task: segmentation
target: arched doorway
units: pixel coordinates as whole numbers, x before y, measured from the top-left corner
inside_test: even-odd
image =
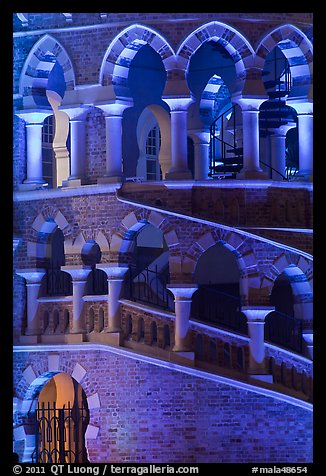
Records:
[[[37,463],[82,463],[88,461],[85,440],[85,434],[89,419],[89,413],[86,396],[84,391],[79,383],[67,374],[62,372],[54,375],[45,385],[39,395],[35,413],[36,427],[36,447],[33,457],[33,461]]]
[[[246,334],[247,332],[247,326],[245,317],[241,312],[240,287],[240,270],[235,256],[222,242],[218,242],[206,250],[199,259],[196,266],[193,281],[198,284],[198,289],[193,295],[191,311],[191,317],[201,321],[207,322]]]
[[[267,315],[265,321],[265,339],[270,342],[275,344],[292,350],[299,353],[303,353],[303,338],[302,340],[304,318],[302,310],[302,306],[298,307],[296,296],[296,287],[301,284],[307,287],[305,274],[294,265],[289,265],[276,279],[270,295],[270,303],[275,306],[275,310]]]
[[[173,308],[173,299],[171,293],[165,288],[169,280],[169,250],[163,232],[150,223],[146,219],[142,219],[136,224],[128,230],[127,235],[133,237],[132,256],[131,262],[129,266],[129,295],[132,300],[139,301],[163,308]]]

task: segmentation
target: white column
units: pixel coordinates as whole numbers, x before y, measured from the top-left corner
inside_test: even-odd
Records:
[[[52,114],[52,110],[45,112],[34,112],[28,113],[24,112],[20,113],[16,115],[25,121],[26,141],[26,162],[27,176],[23,183],[19,185],[19,189],[24,190],[32,190],[46,183],[43,178],[42,163],[42,131],[44,119],[48,116]]]
[[[250,353],[249,360],[249,368],[248,373],[255,376],[257,378],[268,381],[271,379],[267,377],[267,371],[265,367],[265,353],[264,332],[265,318],[267,314],[275,310],[275,307],[248,307],[250,306],[241,308],[241,311],[247,316],[248,331],[250,339],[249,342],[249,349]]]
[[[242,109],[243,137],[243,168],[236,178],[255,179],[266,179],[267,175],[262,170],[259,163],[260,154],[259,149],[259,108],[261,104],[266,99],[254,98],[238,98],[233,100],[238,103]]]
[[[38,301],[39,293],[41,285],[41,281],[45,274],[45,269],[23,269],[19,270],[16,270],[16,274],[20,275],[26,280],[27,296],[27,327],[24,335],[38,335],[41,333],[40,322],[38,311]]]
[[[273,130],[274,133],[270,136],[271,157],[272,175],[272,180],[283,180],[281,173],[285,177],[286,159],[286,149],[285,144],[286,138],[286,134],[289,129],[293,127],[293,125],[285,125]]]
[[[313,102],[309,99],[300,100],[296,99],[288,99],[287,104],[295,109],[297,113],[298,123],[298,135],[299,157],[299,172],[300,178],[302,177],[307,180],[312,180],[313,170]]]
[[[70,174],[67,180],[62,181],[63,186],[81,186],[85,180],[86,154],[86,124],[85,120],[88,112],[88,109],[84,107],[77,107],[75,108],[61,108],[60,110],[65,112],[69,116],[70,132]]]
[[[87,267],[80,265],[75,265],[73,266],[61,266],[61,270],[66,272],[70,274],[72,278],[73,294],[73,315],[71,328],[70,333],[74,334],[85,333],[86,331],[84,319],[84,303],[83,298],[88,275],[91,271],[91,267]]]
[[[122,180],[123,172],[122,147],[122,122],[123,112],[126,108],[131,107],[131,103],[125,104],[116,103],[114,104],[101,105],[97,106],[105,112],[106,132],[106,171],[104,176],[98,179],[98,183],[119,182]]]
[[[196,284],[172,284],[166,287],[174,294],[175,300],[175,342],[174,346],[172,350],[179,352],[187,352],[191,351],[191,349],[188,340],[189,322],[189,318],[191,309],[192,297],[193,293],[199,288]]]
[[[193,130],[189,132],[194,142],[194,180],[205,180],[209,179],[208,172],[209,174],[209,158],[210,140],[210,136],[209,132],[200,131]]]
[[[168,98],[163,100],[169,105],[171,112],[171,158],[172,164],[170,169],[166,176],[166,180],[183,180],[192,179],[192,174],[188,168],[187,145],[187,110],[189,106],[193,101],[191,98]]]
[[[299,169],[300,173],[308,177],[313,175],[313,117],[312,113],[301,113],[297,115],[298,119],[298,130],[299,152]]]
[[[121,293],[125,275],[129,268],[127,267],[120,267],[116,264],[102,263],[96,265],[96,268],[103,270],[107,274],[108,282],[108,325],[105,329],[105,332],[117,332],[121,331],[121,306],[119,300],[121,296]]]

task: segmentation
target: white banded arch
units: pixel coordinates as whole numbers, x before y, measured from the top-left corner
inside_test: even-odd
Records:
[[[290,24],[285,24],[273,30],[263,38],[257,47],[254,62],[254,68],[263,71],[266,56],[278,45],[288,62],[290,68],[292,84],[289,98],[302,97],[306,96],[311,97],[312,93],[313,63],[313,47],[309,38],[298,28]]]
[[[47,33],[35,43],[27,57],[21,72],[19,87],[19,94],[23,97],[24,107],[38,107],[38,97],[40,92],[44,96],[47,85],[48,77],[57,61],[63,70],[66,91],[74,90],[75,86],[75,75],[73,66],[68,54],[59,41]]]
[[[36,445],[35,413],[38,403],[46,402],[49,398],[55,401],[58,409],[67,404],[68,400],[72,402],[77,398],[81,398],[84,394],[84,404],[87,411],[87,427],[84,435],[85,439],[85,450],[88,452],[87,446],[88,440],[96,439],[99,431],[99,427],[93,423],[94,411],[101,408],[99,393],[91,389],[87,369],[80,363],[72,360],[68,365],[64,365],[59,352],[49,352],[45,358],[39,357],[36,363],[31,359],[23,372],[23,377],[21,381],[22,391],[23,398],[15,397],[14,402],[14,410],[17,414],[18,420],[23,421],[21,425],[15,426],[13,434],[15,443],[24,440],[24,449],[22,462],[32,462],[31,457]]]
[[[167,72],[173,68],[175,61],[174,53],[171,47],[165,39],[158,32],[147,26],[135,24],[123,30],[113,39],[104,56],[100,70],[99,81],[103,86],[108,86],[113,85],[116,96],[130,98],[131,94],[128,85],[128,77],[130,64],[137,53],[143,46],[147,44],[151,46],[160,56]]]
[[[246,76],[246,70],[252,67],[254,52],[253,48],[243,35],[234,28],[224,23],[216,21],[212,21],[201,26],[192,32],[181,44],[176,53],[179,67],[183,69],[187,74],[191,57],[197,50],[200,46],[208,41],[213,40],[223,46],[233,59],[237,78],[237,84],[233,93],[241,92]]]

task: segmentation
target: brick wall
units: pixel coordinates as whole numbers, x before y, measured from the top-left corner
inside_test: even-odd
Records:
[[[87,442],[90,462],[147,462],[162,463],[275,462],[303,463],[312,461],[312,415],[309,411],[278,400],[224,384],[173,370],[108,352],[88,350],[82,347],[77,351],[60,353],[59,369],[71,374],[77,362],[83,367],[86,373],[80,382],[88,397],[97,393],[101,407],[90,409],[90,424],[99,428],[98,437]],[[22,373],[30,364],[37,376],[43,373],[48,369],[48,353],[15,353],[14,374],[17,396],[23,399],[28,386]],[[16,450],[21,452],[21,444],[17,441]]]

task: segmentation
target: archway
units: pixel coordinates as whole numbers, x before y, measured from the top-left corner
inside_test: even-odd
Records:
[[[210,247],[202,254],[197,263],[194,274],[193,281],[198,284],[198,289],[193,295],[191,311],[191,317],[195,319],[207,322],[231,329],[246,334],[247,330],[246,320],[240,311],[241,306],[240,293],[240,270],[236,258],[232,252],[226,247],[221,240],[214,245]]]

